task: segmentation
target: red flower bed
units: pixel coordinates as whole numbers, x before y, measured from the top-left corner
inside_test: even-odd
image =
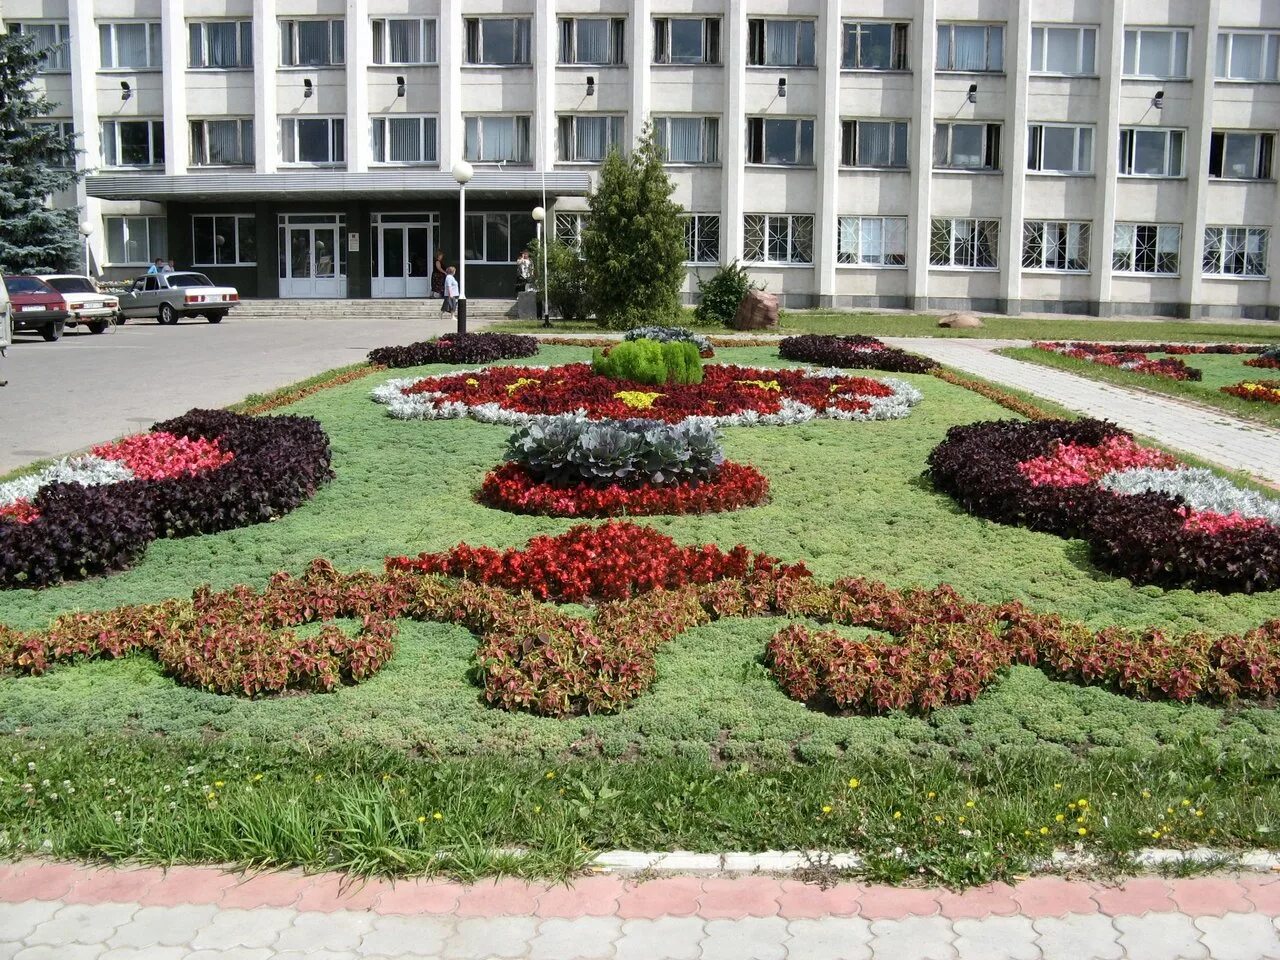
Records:
[[[1260,356],[1244,361],[1245,365],[1250,367],[1264,369],[1280,369],[1280,356]]]
[[[1222,392],[1248,400],[1276,404],[1280,404],[1280,380],[1259,380],[1255,381],[1246,381],[1220,388]]]
[[[130,468],[137,480],[165,480],[213,469],[224,465],[234,459],[231,452],[221,450],[217,439],[179,437],[163,431],[133,435],[114,442],[93,447],[91,453],[105,459],[118,461]]]
[[[441,394],[439,403],[457,402],[472,406],[493,403],[504,409],[532,415],[571,413],[583,409],[591,419],[625,419],[639,415],[674,423],[691,416],[724,417],[746,412],[768,415],[782,411],[784,399],[802,403],[820,412],[832,405],[841,410],[865,412],[871,408],[870,399],[893,396],[893,388],[879,381],[863,377],[813,377],[794,369],[764,369],[726,365],[706,365],[701,385],[668,384],[658,387],[596,375],[589,364],[572,364],[548,369],[501,366],[428,378],[404,388],[404,395]]]
[[[1190,347],[1167,351],[1172,345],[1116,345],[1080,342],[1037,342],[1032,345],[1038,349],[1066,356],[1075,359],[1131,371],[1136,373],[1186,381],[1200,381],[1203,372],[1174,357],[1151,359],[1146,354],[1156,352],[1164,352],[1188,354],[1206,351]]]
[[[19,500],[9,504],[0,505],[0,520],[7,520],[19,524],[30,524],[40,517],[39,511],[29,500]]]
[[[703,481],[684,481],[669,485],[647,484],[636,487],[625,487],[615,484],[599,487],[583,482],[567,486],[558,486],[538,480],[520,463],[507,463],[485,475],[477,500],[483,504],[515,513],[563,517],[599,517],[724,512],[762,503],[768,498],[769,486],[767,478],[753,467],[725,461],[710,479]]]
[[[1018,463],[1016,468],[1035,486],[1071,487],[1093,483],[1112,471],[1148,467],[1166,468],[1176,466],[1178,462],[1174,457],[1157,450],[1141,447],[1127,435],[1117,434],[1106,438],[1097,445],[1059,442],[1049,454]]]

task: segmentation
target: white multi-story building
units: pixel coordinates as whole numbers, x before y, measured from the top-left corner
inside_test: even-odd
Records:
[[[740,259],[790,306],[967,307],[987,310],[1270,316],[1280,314],[1280,277],[1268,247],[1280,210],[1274,150],[1280,119],[1280,4],[1273,0],[283,0],[0,0],[6,29],[38,34],[51,49],[41,84],[79,140],[87,174],[79,191],[96,263],[116,276],[164,255],[238,285],[248,296],[423,296],[436,250],[457,261],[460,194],[451,167],[462,156],[478,170],[468,189],[464,251],[470,295],[511,295],[516,255],[535,233],[531,210],[546,194],[560,235],[576,233],[593,172],[611,145],[626,148],[652,120],[689,222],[690,296],[715,265]]]

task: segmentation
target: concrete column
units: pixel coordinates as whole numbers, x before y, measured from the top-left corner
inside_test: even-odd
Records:
[[[533,58],[535,70],[535,111],[533,119],[533,157],[536,170],[551,170],[554,165],[556,125],[554,90],[557,56],[557,32],[554,0],[536,0],[533,27]]]
[[[186,95],[187,37],[183,0],[167,0],[161,6],[163,61],[163,97],[165,153],[165,174],[178,175],[187,173],[189,162],[189,144]]]
[[[815,289],[820,307],[833,305],[836,289],[837,235],[839,204],[840,105],[841,22],[839,4],[824,4],[815,30],[820,41],[818,59],[823,108],[818,120],[815,147],[818,175],[815,233]]]
[[[637,142],[643,128],[651,114],[651,72],[652,0],[633,0],[632,11],[628,23],[632,96],[631,101],[630,134],[632,143]]]
[[[78,168],[86,173],[96,170],[102,161],[96,80],[100,62],[100,53],[92,0],[69,0],[70,47],[72,70],[72,119],[82,152],[77,161]],[[93,260],[99,267],[105,260],[105,233],[102,222],[100,201],[88,196],[85,180],[81,178],[76,185],[77,204],[81,207],[81,220],[93,224],[94,230],[89,239]]]
[[[346,140],[347,170],[362,172],[369,170],[371,158],[368,82],[368,66],[371,59],[372,31],[367,0],[347,0],[345,13],[346,81],[347,104],[346,117]]]
[[[1006,111],[1002,163],[1004,188],[1000,248],[1003,309],[1006,314],[1017,314],[1021,312],[1022,249],[1028,127],[1027,121],[1028,82],[1030,67],[1030,34],[1031,0],[1017,0],[1010,11],[1010,18],[1005,31],[1006,44],[1013,46],[1005,52],[1006,74]]]
[[[1104,17],[1100,26],[1096,53],[1099,82],[1099,114],[1094,134],[1095,200],[1091,233],[1091,290],[1097,314],[1109,317],[1113,312],[1112,279],[1112,264],[1118,169],[1118,137],[1123,66],[1125,0],[1114,0],[1110,7],[1110,17]]]
[[[1186,135],[1186,171],[1188,194],[1180,253],[1180,298],[1193,318],[1201,314],[1203,275],[1202,262],[1204,234],[1207,221],[1208,183],[1207,173],[1213,122],[1213,103],[1216,48],[1221,0],[1202,0],[1200,7],[1201,18],[1193,30],[1189,58],[1189,72],[1192,79],[1192,117]]]
[[[722,174],[721,231],[721,261],[725,264],[742,257],[743,247],[745,132],[744,99],[746,68],[746,17],[744,0],[727,0],[721,42],[721,55],[724,73],[725,103],[721,127],[722,144],[720,154]]]
[[[276,0],[255,0],[254,28],[255,162],[255,173],[275,173],[279,162],[279,127],[276,80],[280,57]]]
[[[440,109],[439,118],[439,152],[441,168],[447,171],[463,154],[462,91],[461,65],[464,59],[464,37],[461,0],[440,0],[440,21],[438,29]]]
[[[910,65],[915,82],[915,105],[911,136],[912,199],[908,219],[907,256],[908,274],[908,307],[926,309],[928,302],[929,258],[931,215],[934,108],[934,82],[936,55],[936,16],[937,0],[918,0],[910,42]]]

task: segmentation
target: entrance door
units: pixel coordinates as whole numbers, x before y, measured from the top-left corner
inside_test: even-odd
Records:
[[[288,222],[282,222],[280,232],[280,296],[285,297],[314,298],[340,298],[346,295],[345,257],[341,244],[345,237],[342,223],[306,223],[301,215]]]
[[[430,283],[438,229],[434,214],[415,215],[375,215],[373,225],[372,293],[375,298],[424,298],[430,295]]]

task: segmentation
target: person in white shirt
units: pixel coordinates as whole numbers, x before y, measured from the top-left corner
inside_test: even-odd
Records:
[[[460,293],[460,289],[456,274],[456,267],[450,266],[446,271],[444,286],[444,297],[442,305],[442,313],[452,315],[456,314]]]

